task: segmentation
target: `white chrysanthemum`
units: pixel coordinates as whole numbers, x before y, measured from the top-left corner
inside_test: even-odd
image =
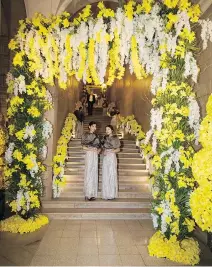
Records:
[[[43,128],[42,135],[44,139],[46,139],[50,138],[53,131],[53,127],[51,123],[47,120],[45,119],[43,123]]]
[[[185,68],[184,77],[186,78],[190,76],[191,76],[193,81],[196,83],[197,81],[199,71],[196,60],[193,56],[191,52],[187,52],[189,53],[186,53],[185,60]]]
[[[9,143],[9,146],[5,152],[5,159],[8,164],[11,164],[12,163],[13,159],[12,155],[14,150],[15,144],[13,143]]]
[[[15,78],[14,89],[14,95],[16,96],[18,95],[26,92],[25,76],[21,75],[17,78]]]
[[[156,230],[158,227],[158,220],[159,216],[157,214],[151,213],[151,215],[153,222],[153,226]]]
[[[17,193],[16,201],[17,207],[17,211],[20,211],[21,209],[21,202],[23,197],[24,197],[23,193],[23,189],[20,189]]]
[[[45,160],[47,156],[48,149],[47,146],[44,145],[41,150],[41,156],[43,160]]]
[[[30,139],[31,144],[35,136],[35,132],[34,125],[27,125],[25,128],[25,133],[23,138],[26,140],[27,138],[31,138]]]
[[[199,106],[196,100],[193,96],[191,96],[188,98],[189,104],[189,124],[191,128],[192,129],[194,130],[195,140],[196,145],[198,145],[199,134],[200,122],[200,111]]]
[[[203,43],[203,47],[204,51],[206,49],[208,45],[208,41],[212,42],[212,21],[208,19],[206,20],[199,20],[199,22],[202,28],[201,31],[201,36]]]

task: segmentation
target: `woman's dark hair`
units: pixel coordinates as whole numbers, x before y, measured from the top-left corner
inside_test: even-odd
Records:
[[[104,128],[108,128],[107,127],[111,129],[112,132],[114,132],[114,129],[112,125],[108,125]]]
[[[98,124],[94,121],[92,121],[89,123],[89,127],[91,127],[92,125],[96,125]]]

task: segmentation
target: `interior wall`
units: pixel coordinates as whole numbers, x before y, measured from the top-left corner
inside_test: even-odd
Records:
[[[198,64],[200,68],[200,72],[198,80],[198,83],[196,84],[194,89],[195,89],[197,96],[198,101],[200,106],[201,114],[204,118],[206,111],[206,104],[208,100],[209,95],[212,93],[212,74],[211,76],[212,70],[212,43],[210,42],[208,43],[208,47],[207,49],[203,51],[199,51],[197,58]],[[212,19],[212,4],[211,6],[204,15],[202,19],[207,19],[208,17],[211,21]],[[199,30],[198,28],[197,39],[197,43],[199,43],[201,48],[200,28]]]
[[[150,117],[151,103],[152,95],[150,91],[151,77],[141,80],[137,80],[134,74],[131,75],[129,70],[130,69],[126,68],[125,74],[122,80],[115,80],[113,84],[109,89],[108,95],[110,102],[115,102],[119,109],[122,116],[126,116],[134,114],[136,119],[146,133],[149,129],[150,121]]]
[[[74,111],[76,102],[79,100],[81,89],[82,91],[83,85],[80,81],[79,83],[74,76],[71,76],[68,84],[68,88],[65,90],[58,87],[60,86],[57,86],[58,93],[57,95],[58,99],[57,126],[57,136],[56,141],[60,137],[61,131],[63,127],[65,119],[67,116],[69,112],[73,112]]]

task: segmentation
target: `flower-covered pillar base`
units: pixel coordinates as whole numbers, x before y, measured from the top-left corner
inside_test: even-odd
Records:
[[[53,132],[47,143],[47,155],[46,159],[44,163],[46,167],[46,171],[44,173],[43,181],[44,185],[43,200],[48,200],[52,199],[52,188],[53,170],[52,166],[53,158],[56,153],[56,145],[57,139],[56,141],[57,135],[56,137],[57,131],[56,132],[57,127],[57,123],[58,103],[58,90],[55,85],[54,87],[48,87],[48,89],[52,96],[53,102],[53,108],[47,112],[46,111],[45,118],[52,124],[53,130]]]

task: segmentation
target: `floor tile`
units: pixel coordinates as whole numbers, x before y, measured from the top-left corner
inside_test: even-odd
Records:
[[[78,255],[98,255],[98,246],[93,244],[94,245],[79,245],[78,250]]]
[[[99,260],[98,256],[94,255],[78,255],[77,260],[77,266],[99,266]]]
[[[119,255],[119,251],[117,246],[113,245],[99,245],[98,247],[99,251],[99,255]]]
[[[120,255],[99,255],[99,258],[100,266],[122,266],[122,264],[121,260]]]
[[[126,244],[123,246],[118,246],[119,254],[122,255],[136,255],[140,254],[136,246],[129,246]]]
[[[59,245],[60,249],[64,249],[68,248],[72,249],[70,248],[76,248],[79,244],[79,237],[77,238],[61,238],[60,241]]]
[[[69,224],[67,223],[64,228],[64,231],[68,230],[73,231],[80,231],[81,227],[81,224]]]
[[[79,237],[80,233],[79,231],[73,230],[64,230],[62,234],[62,237],[65,238],[75,238]]]
[[[98,242],[97,238],[93,237],[89,238],[83,237],[82,239],[82,236],[79,240],[79,245],[92,245],[90,246],[95,245],[99,244],[98,243]]]
[[[86,230],[82,231],[81,229],[80,233],[80,237],[89,238],[96,238],[97,234],[96,231]]]
[[[101,236],[103,237],[98,237],[97,240],[98,245],[116,245],[116,242],[114,237],[112,236]]]
[[[141,256],[139,255],[120,255],[123,267],[124,266],[145,266],[144,262],[143,261]]]
[[[53,266],[57,265],[54,263],[56,263],[54,258],[50,256],[34,256],[30,264],[30,266]]]

